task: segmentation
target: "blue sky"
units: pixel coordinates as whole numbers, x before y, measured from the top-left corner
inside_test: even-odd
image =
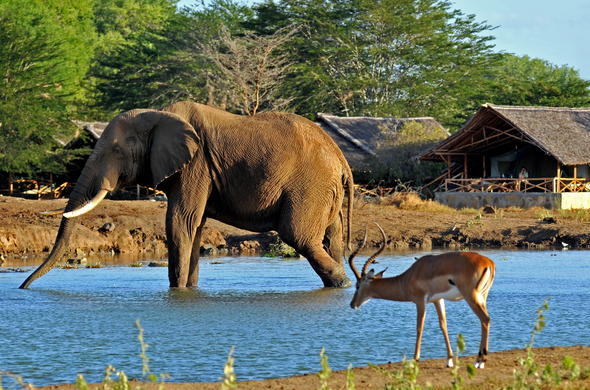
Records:
[[[578,70],[583,78],[590,79],[590,46],[588,42],[590,38],[590,0],[453,0],[455,7],[467,14],[475,14],[478,21],[486,21],[493,26],[499,26],[490,33],[495,36],[496,50],[544,59],[556,65],[568,65]],[[188,5],[198,3],[202,0],[180,0],[179,5]],[[252,3],[256,1],[250,0],[246,3]]]
[[[496,50],[545,59],[556,65],[568,65],[578,70],[583,78],[590,79],[590,47],[588,43],[590,32],[590,0],[454,0],[455,8],[461,9],[465,14],[475,14],[478,21],[486,20],[490,25],[499,27],[491,33],[496,37]]]

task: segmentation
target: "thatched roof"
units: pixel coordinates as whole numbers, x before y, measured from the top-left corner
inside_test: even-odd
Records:
[[[79,129],[87,131],[95,140],[98,140],[102,134],[102,133],[108,124],[108,122],[88,122],[75,120],[74,122]]]
[[[380,142],[386,134],[391,139],[391,134],[395,134],[405,123],[412,122],[417,122],[422,124],[427,129],[443,129],[441,124],[431,117],[400,118],[386,117],[341,117],[320,113],[317,116],[317,123],[331,136],[341,149],[353,169],[366,168],[367,158],[376,156],[377,148]]]
[[[519,141],[532,144],[554,157],[564,165],[590,164],[590,108],[527,107],[523,106],[500,106],[489,104],[483,104],[471,119],[456,133],[419,157],[423,160],[440,161],[444,159],[440,156],[456,151],[471,152],[483,152],[502,143]],[[477,142],[487,138],[487,142]]]

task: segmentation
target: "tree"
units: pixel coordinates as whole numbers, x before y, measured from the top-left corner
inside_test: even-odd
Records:
[[[237,37],[232,37],[227,29],[223,27],[218,38],[197,45],[205,59],[213,63],[215,72],[210,73],[207,81],[208,97],[208,102],[226,109],[248,115],[253,115],[262,109],[283,110],[287,108],[292,99],[280,94],[280,88],[293,61],[287,58],[287,53],[277,53],[278,48],[288,42],[297,31],[294,27],[280,29],[268,35],[258,35],[247,33]]]
[[[81,94],[80,83],[88,68],[92,51],[94,34],[90,1],[33,0],[25,2],[14,0],[4,0],[0,6],[0,171],[21,174],[30,174],[36,171],[49,172],[59,172],[63,167],[64,161],[74,156],[57,149],[59,140],[67,140],[75,128],[68,117],[76,98]]]
[[[492,51],[491,36],[484,34],[492,29],[489,25],[476,22],[473,15],[465,16],[460,11],[452,10],[449,1],[421,0],[281,0],[277,3],[271,0],[255,7],[259,16],[251,23],[258,32],[273,31],[289,23],[298,23],[304,27],[289,49],[297,62],[292,76],[288,78],[287,90],[302,92],[295,101],[298,111],[310,117],[320,110],[345,115],[435,116],[445,123],[456,122],[456,116],[461,114],[466,101],[474,95],[473,86],[481,86],[487,71],[498,60]]]
[[[177,13],[174,0],[99,0],[95,9],[96,17],[95,21],[99,35],[99,44],[94,65],[89,75],[89,84],[94,93],[95,114],[101,115],[105,119],[122,110],[151,107],[168,104],[174,96],[168,86],[179,79],[174,58],[175,49],[173,37],[176,32],[175,28],[182,28],[182,16]]]
[[[504,105],[531,105],[565,107],[577,107],[590,105],[590,81],[582,79],[577,71],[567,66],[558,66],[541,59],[505,54],[491,76],[491,85],[487,92],[488,94],[484,97],[486,101]]]

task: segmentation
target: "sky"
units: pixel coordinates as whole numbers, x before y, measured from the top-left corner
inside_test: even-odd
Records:
[[[582,78],[590,79],[590,45],[588,41],[590,37],[590,0],[451,0],[454,4],[454,8],[458,8],[466,14],[476,14],[476,21],[484,21],[493,26],[498,27],[490,33],[495,37],[495,50],[521,55],[544,59],[555,65],[567,65],[579,71]],[[202,0],[180,0],[179,5],[191,5]],[[250,5],[255,0],[248,0]]]
[[[544,59],[556,65],[567,65],[579,71],[581,76],[586,79],[590,79],[590,46],[587,42],[590,34],[590,0],[453,0],[455,7],[461,10],[466,14],[475,14],[478,21],[484,21],[493,26],[499,26],[490,33],[495,37],[496,50],[522,55]]]

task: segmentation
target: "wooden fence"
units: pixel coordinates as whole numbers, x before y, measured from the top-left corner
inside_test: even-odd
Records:
[[[554,192],[558,193],[563,192],[586,192],[590,191],[590,180],[583,178],[570,178],[552,177],[550,178],[529,178],[525,179],[511,178],[473,178],[467,179],[457,178],[445,179],[443,190],[447,192],[549,192]]]

